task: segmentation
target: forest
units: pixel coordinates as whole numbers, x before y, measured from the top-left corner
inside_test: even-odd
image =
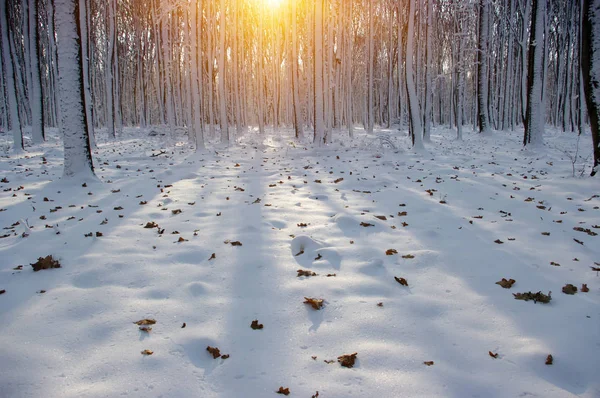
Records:
[[[366,397],[599,397],[600,319],[600,0],[0,0],[0,397],[189,397],[220,398],[290,396],[319,398]]]

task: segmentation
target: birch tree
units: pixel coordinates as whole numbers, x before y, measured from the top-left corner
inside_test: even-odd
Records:
[[[83,90],[83,79],[81,38],[82,34],[80,19],[80,0],[55,0],[56,11],[55,16],[55,24],[57,29],[58,51],[59,92],[62,121],[62,132],[64,147],[64,167],[63,178],[82,180],[96,180],[93,165],[87,127],[87,119],[85,109],[85,96]]]

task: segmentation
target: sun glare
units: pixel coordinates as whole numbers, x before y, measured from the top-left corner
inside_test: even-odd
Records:
[[[284,0],[264,0],[267,6],[272,7],[276,7],[282,4]]]

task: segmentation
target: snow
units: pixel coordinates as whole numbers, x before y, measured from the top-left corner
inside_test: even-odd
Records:
[[[49,129],[49,141],[17,158],[8,156],[8,137],[1,137],[0,178],[0,219],[0,259],[0,346],[0,397],[269,397],[281,386],[290,388],[291,396],[348,397],[517,397],[599,397],[598,369],[600,364],[600,278],[590,267],[600,261],[600,237],[572,230],[578,226],[600,233],[599,191],[596,180],[571,176],[577,136],[548,130],[544,147],[533,152],[521,149],[522,131],[499,132],[488,138],[465,130],[464,142],[454,142],[455,131],[435,128],[427,154],[411,152],[411,140],[392,131],[356,132],[358,138],[315,149],[293,141],[293,129],[261,136],[250,130],[230,147],[197,153],[182,135],[175,136],[176,146],[166,146],[170,137],[127,128],[118,143],[110,140],[106,131],[100,129],[94,159],[101,184],[75,185],[62,182],[62,145],[56,130]],[[512,292],[552,292],[552,302],[545,304],[514,300]],[[60,260],[63,268],[33,272],[29,264],[50,253]],[[578,176],[592,143],[589,135],[583,135],[575,168]],[[566,283],[587,284],[590,292],[567,295],[560,291]],[[337,356],[359,353],[354,369],[341,368]],[[134,322],[144,318],[157,319],[150,333],[140,331]],[[324,298],[325,307],[317,312],[303,302],[305,297]],[[231,358],[214,360],[205,349],[210,344]],[[494,284],[502,278],[517,280],[510,291]],[[319,275],[297,278],[297,269],[312,270]],[[249,328],[254,319],[265,326],[261,331]],[[165,233],[143,226],[153,220]],[[391,139],[398,152],[381,147]],[[406,278],[409,287],[399,285],[393,277]],[[548,353],[554,357],[554,365],[544,365]],[[99,230],[103,237],[83,237]]]

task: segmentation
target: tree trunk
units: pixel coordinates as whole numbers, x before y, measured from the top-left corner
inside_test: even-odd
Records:
[[[59,85],[59,92],[62,121],[62,130],[64,145],[64,178],[75,178],[83,180],[97,180],[94,173],[89,141],[85,108],[85,99],[83,87],[83,79],[81,39],[82,34],[79,14],[80,0],[55,0],[57,37],[59,42],[58,51]]]
[[[544,24],[546,9],[546,0],[532,0],[532,17],[528,58],[528,79],[527,104],[525,130],[523,144],[528,145],[541,146],[543,142],[544,119],[545,109],[543,90],[544,68]]]
[[[581,62],[585,96],[591,128],[593,144],[594,161],[591,176],[593,176],[597,173],[600,166],[600,2],[597,0],[584,0],[583,6],[582,37],[582,43]]]
[[[416,150],[420,150],[424,149],[422,135],[423,135],[421,121],[420,108],[416,92],[413,73],[413,53],[414,31],[415,7],[415,0],[410,0],[409,5],[408,25],[406,51],[406,66],[405,68],[406,74],[405,78],[408,97],[409,112],[410,120],[410,130],[413,146]]]

